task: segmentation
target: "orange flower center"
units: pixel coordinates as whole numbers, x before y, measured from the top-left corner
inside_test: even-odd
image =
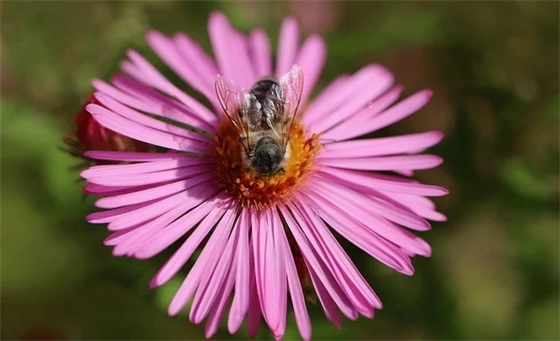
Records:
[[[220,131],[215,137],[216,146],[212,154],[216,162],[218,183],[231,197],[235,199],[244,207],[253,207],[257,209],[266,208],[284,200],[300,187],[312,169],[313,160],[321,146],[317,134],[307,137],[301,124],[295,121],[292,128],[286,154],[288,158],[283,170],[273,175],[262,175],[244,165],[241,153],[245,153],[238,140],[238,135],[236,131],[228,121],[224,121],[220,126]]]

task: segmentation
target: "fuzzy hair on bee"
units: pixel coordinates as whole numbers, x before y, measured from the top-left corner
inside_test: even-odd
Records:
[[[220,75],[217,76],[215,87],[219,101],[226,115],[237,132],[241,150],[241,157],[244,167],[251,169],[263,176],[270,176],[282,171],[290,156],[289,146],[290,134],[300,102],[303,85],[303,74],[299,65],[294,65],[287,73],[281,76],[279,80],[272,78],[264,78],[258,81],[246,92],[230,80]]]

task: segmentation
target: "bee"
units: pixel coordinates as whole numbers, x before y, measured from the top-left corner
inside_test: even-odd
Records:
[[[244,166],[263,176],[270,176],[282,171],[290,157],[289,142],[291,132],[300,102],[303,85],[303,74],[299,65],[294,65],[289,72],[281,76],[279,80],[269,77],[257,81],[249,90],[245,91],[228,79],[220,75],[217,76],[215,85],[217,96],[222,107],[237,133],[241,151],[241,158]]]

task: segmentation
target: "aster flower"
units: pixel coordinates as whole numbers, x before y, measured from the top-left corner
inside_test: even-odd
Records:
[[[312,287],[328,319],[340,327],[341,314],[352,320],[361,315],[370,318],[383,304],[340,245],[338,234],[384,264],[406,275],[414,274],[410,258],[415,255],[430,256],[430,246],[409,230],[424,231],[430,228],[429,220],[445,220],[427,197],[444,195],[448,192],[440,187],[422,184],[407,178],[413,171],[437,167],[443,161],[437,155],[417,154],[438,143],[444,135],[435,131],[391,137],[356,139],[363,135],[386,127],[412,114],[427,103],[432,93],[425,89],[397,103],[402,88],[394,86],[391,73],[379,65],[368,65],[354,74],[338,77],[313,100],[309,98],[324,65],[326,46],[319,36],[310,36],[300,45],[297,22],[289,18],[282,24],[274,68],[268,36],[260,28],[245,35],[233,29],[223,14],[213,13],[209,21],[209,32],[214,58],[210,57],[196,42],[181,33],[168,37],[156,31],[148,32],[147,41],[156,54],[183,80],[207,99],[209,106],[204,105],[169,81],[136,51],[128,51],[128,59],[122,63],[123,73],[116,75],[110,84],[100,80],[94,81],[96,104],[87,105],[87,109],[101,125],[124,136],[170,150],[164,153],[109,151],[91,151],[86,156],[97,160],[127,162],[123,164],[93,166],[81,174],[88,182],[85,191],[100,196],[95,205],[105,210],[87,216],[88,222],[107,225],[111,234],[104,243],[114,247],[114,254],[144,259],[152,257],[180,240],[180,246],[150,282],[152,287],[162,286],[180,271],[196,250],[201,250],[171,302],[168,312],[174,316],[191,301],[190,320],[197,324],[206,319],[206,337],[212,337],[226,312],[228,329],[233,334],[247,318],[250,336],[256,334],[262,317],[276,338],[281,338],[285,331],[289,296],[298,328],[303,339],[311,339],[311,325],[306,306],[305,293]],[[299,110],[289,136],[289,157],[283,171],[265,176],[245,166],[238,136],[224,113],[215,89],[218,73],[246,90],[263,77],[272,76],[278,79],[293,69],[301,69],[304,79]]]

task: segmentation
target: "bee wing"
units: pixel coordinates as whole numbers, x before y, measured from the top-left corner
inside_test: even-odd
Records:
[[[246,151],[249,150],[249,128],[245,119],[242,118],[240,111],[244,110],[244,90],[228,79],[218,74],[215,84],[216,93],[220,103],[226,115],[236,130],[240,138],[241,143]]]
[[[303,73],[299,65],[293,65],[287,73],[281,76],[279,82],[282,89],[284,105],[284,108],[281,131],[284,145],[287,145],[290,133],[292,129],[294,120],[298,110],[301,99],[303,84]]]

